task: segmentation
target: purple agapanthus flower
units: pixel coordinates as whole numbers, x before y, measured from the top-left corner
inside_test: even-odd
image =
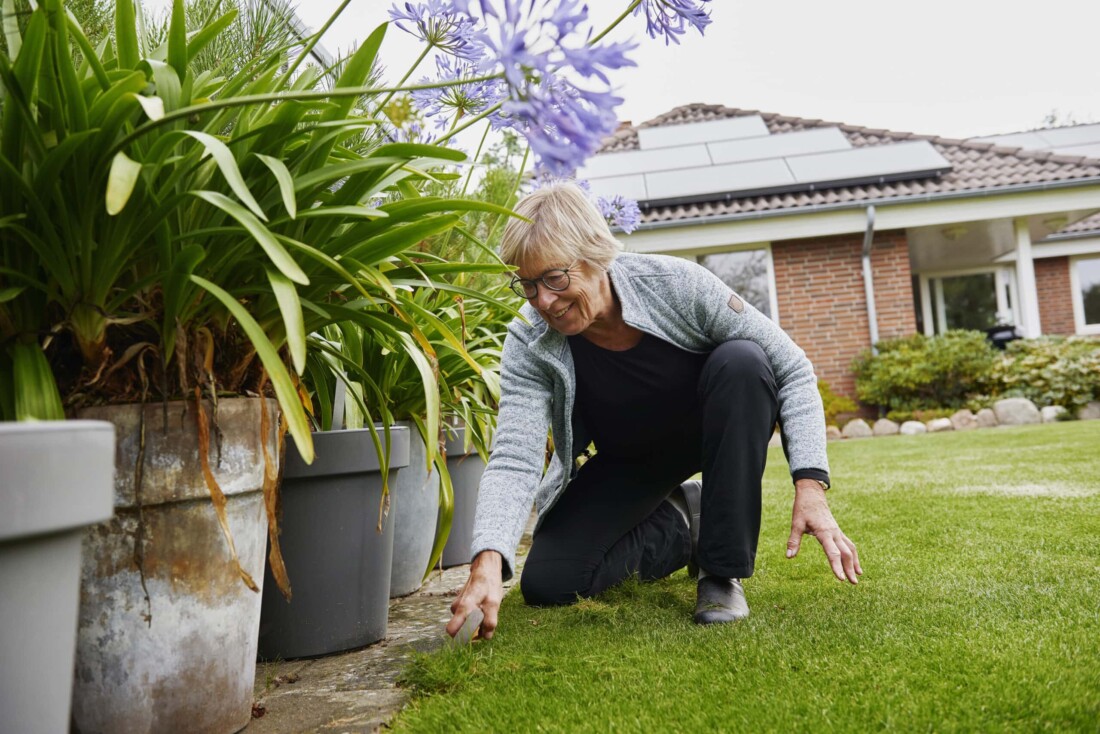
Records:
[[[620,195],[609,197],[599,196],[593,193],[590,182],[585,179],[576,179],[564,178],[548,174],[543,174],[535,177],[533,190],[564,182],[572,182],[584,191],[610,225],[618,227],[626,234],[633,232],[639,224],[641,219],[641,212],[637,201]]]
[[[458,11],[469,13],[475,24],[484,28],[473,36],[473,42],[483,45],[485,53],[477,69],[482,74],[502,73],[506,84],[506,99],[493,125],[513,128],[527,137],[541,170],[562,176],[578,168],[616,127],[615,108],[623,101],[611,91],[607,72],[635,64],[626,56],[635,44],[611,43],[588,45],[592,32],[588,24],[588,7],[577,0],[453,0]]]
[[[479,61],[483,52],[482,45],[472,42],[472,36],[476,33],[473,19],[467,13],[457,12],[454,3],[449,0],[428,0],[416,3],[408,2],[394,4],[389,11],[390,17],[396,26],[434,47],[469,61]]]
[[[641,219],[641,213],[637,201],[618,195],[609,198],[605,197],[597,197],[596,203],[602,214],[611,224],[620,228],[624,233],[629,234],[636,229]]]
[[[423,78],[421,84],[436,82],[456,82],[449,86],[415,90],[411,91],[411,97],[419,112],[426,117],[434,117],[436,126],[442,130],[464,116],[478,114],[502,99],[507,92],[499,80],[465,81],[479,76],[475,66],[448,56],[437,56],[436,63],[438,78],[434,80]]]
[[[435,135],[425,129],[421,122],[414,120],[404,124],[390,127],[385,131],[385,135],[388,142],[397,143],[421,143],[428,144],[434,141]]]
[[[679,44],[679,36],[683,35],[690,25],[702,35],[706,26],[712,22],[709,16],[709,11],[704,9],[704,4],[711,0],[643,0],[634,10],[634,14],[645,13],[647,23],[646,32],[652,39],[664,35],[665,44],[674,43]]]

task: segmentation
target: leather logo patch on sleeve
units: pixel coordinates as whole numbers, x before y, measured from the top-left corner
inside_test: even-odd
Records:
[[[728,306],[737,313],[742,313],[744,309],[744,304],[742,300],[735,294],[731,294],[730,298],[728,302]]]

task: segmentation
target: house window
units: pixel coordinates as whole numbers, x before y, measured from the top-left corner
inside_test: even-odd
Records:
[[[940,333],[952,329],[967,329],[984,331],[999,325],[1014,325],[1016,320],[1014,313],[1015,305],[1014,278],[1010,269],[1002,268],[997,270],[946,274],[938,276],[922,276],[922,320],[926,334]]]
[[[733,290],[757,309],[770,318],[775,318],[773,277],[770,249],[760,248],[699,256],[698,262],[714,273]]]
[[[1074,259],[1071,271],[1071,283],[1073,294],[1076,325],[1078,333],[1100,334],[1100,256],[1090,256]]]

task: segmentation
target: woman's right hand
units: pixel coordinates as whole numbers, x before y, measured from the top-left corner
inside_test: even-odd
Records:
[[[479,607],[485,616],[480,627],[479,637],[488,639],[492,637],[497,626],[499,608],[503,597],[502,556],[498,551],[486,550],[478,554],[472,563],[469,577],[463,589],[451,606],[453,616],[445,628],[447,632],[452,638],[458,633],[469,614]]]

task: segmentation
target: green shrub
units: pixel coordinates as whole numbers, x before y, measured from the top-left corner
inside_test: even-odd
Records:
[[[827,424],[835,424],[838,415],[845,413],[855,413],[858,409],[858,405],[849,397],[835,393],[827,382],[818,379],[818,390],[822,400]]]
[[[1004,397],[1026,397],[1040,406],[1055,405],[1065,407],[1071,414],[1091,401],[1100,399],[1100,340],[1080,337],[1043,337],[1011,342],[1002,356],[994,363],[993,374],[997,391]]]
[[[976,331],[953,330],[933,337],[918,334],[879,342],[877,356],[866,350],[852,363],[856,378],[857,395],[861,401],[896,411],[911,411],[965,407],[971,395],[987,391],[998,353],[989,343],[983,333]]]

